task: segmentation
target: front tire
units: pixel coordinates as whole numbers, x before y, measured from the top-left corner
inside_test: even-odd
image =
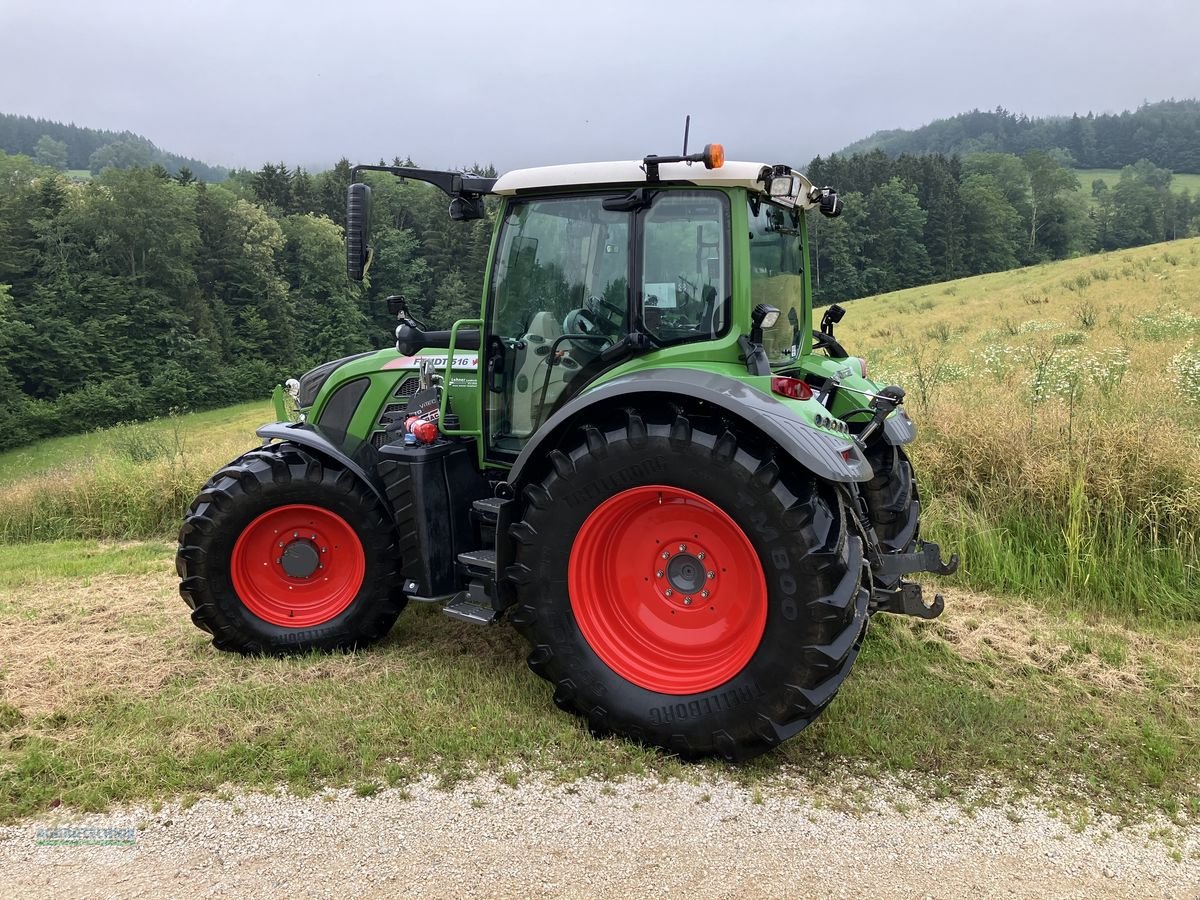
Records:
[[[861,539],[853,534],[839,494],[789,462],[778,461],[765,443],[709,420],[670,413],[653,416],[627,412],[608,422],[584,426],[566,449],[550,452],[550,471],[523,491],[523,518],[511,529],[517,545],[512,576],[519,599],[511,620],[533,645],[530,668],[553,684],[556,705],[586,718],[593,732],[618,734],[690,757],[715,754],[735,761],[758,755],[799,732],[826,708],[851,668],[866,628],[869,575]]]
[[[916,480],[911,463],[903,449],[881,440],[868,448],[866,455],[873,469],[873,478],[863,486],[863,493],[881,552],[890,554],[911,552],[919,537],[920,500]]]
[[[246,654],[278,654],[359,648],[384,637],[407,602],[399,590],[394,527],[370,490],[351,472],[315,457],[298,446],[284,443],[248,452],[216,473],[195,499],[180,530],[176,560],[181,595],[192,611],[193,624],[212,635],[215,648]]]

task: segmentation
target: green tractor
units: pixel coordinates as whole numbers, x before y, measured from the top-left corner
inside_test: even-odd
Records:
[[[530,641],[530,668],[552,685],[554,702],[600,734],[613,733],[686,756],[752,757],[797,734],[829,705],[859,652],[870,616],[879,611],[935,618],[944,606],[902,576],[916,572],[952,573],[936,545],[920,540],[918,488],[904,448],[916,435],[900,388],[876,384],[833,336],[843,310],[831,306],[814,332],[805,215],[837,216],[842,201],[786,166],[724,160],[720,144],[699,153],[511,171],[498,178],[403,167],[358,166],[348,193],[346,245],[350,278],[361,279],[370,260],[370,190],[357,173],[370,170],[430,183],[448,194],[452,219],[479,219],[487,196],[500,202],[479,318],[429,331],[393,296],[397,347],[326,363],[288,384],[298,412],[285,414],[283,388],[275,389],[279,421],[257,430],[264,442],[218,471],[194,500],[180,531],[176,566],[193,621],[223,650],[259,655],[362,647],[384,638],[408,602],[437,603],[452,618],[487,625],[506,618]]]

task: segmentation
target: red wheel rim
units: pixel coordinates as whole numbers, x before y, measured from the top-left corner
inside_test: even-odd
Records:
[[[599,657],[621,677],[646,689],[681,696],[711,690],[736,675],[755,653],[764,632],[767,612],[767,589],[759,559],[745,533],[727,514],[697,494],[677,488],[657,485],[628,489],[608,499],[591,513],[574,539],[568,569],[568,585],[573,613],[586,640]]]
[[[343,518],[324,508],[302,504],[275,507],[255,518],[243,531],[234,545],[231,562],[231,574],[235,591],[250,612],[269,623],[283,627],[306,628],[328,622],[343,612],[358,593],[365,575],[365,554],[357,534]]]

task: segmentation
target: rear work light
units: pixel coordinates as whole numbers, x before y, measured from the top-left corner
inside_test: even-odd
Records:
[[[773,393],[796,400],[807,400],[813,398],[813,390],[804,380],[783,376],[772,376],[771,381],[771,389]]]

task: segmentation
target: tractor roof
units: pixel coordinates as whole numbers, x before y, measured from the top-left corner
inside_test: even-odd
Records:
[[[512,170],[501,176],[492,189],[494,194],[509,195],[529,191],[597,185],[628,186],[633,187],[648,184],[644,162],[637,160],[570,164]],[[761,177],[763,170],[772,168],[762,163],[742,161],[726,161],[720,168],[706,169],[703,164],[678,162],[659,164],[659,183],[700,185],[718,187],[742,187],[765,194],[767,189]],[[797,206],[807,207],[813,204],[807,197],[812,183],[798,173],[794,173],[801,179],[800,201]]]

